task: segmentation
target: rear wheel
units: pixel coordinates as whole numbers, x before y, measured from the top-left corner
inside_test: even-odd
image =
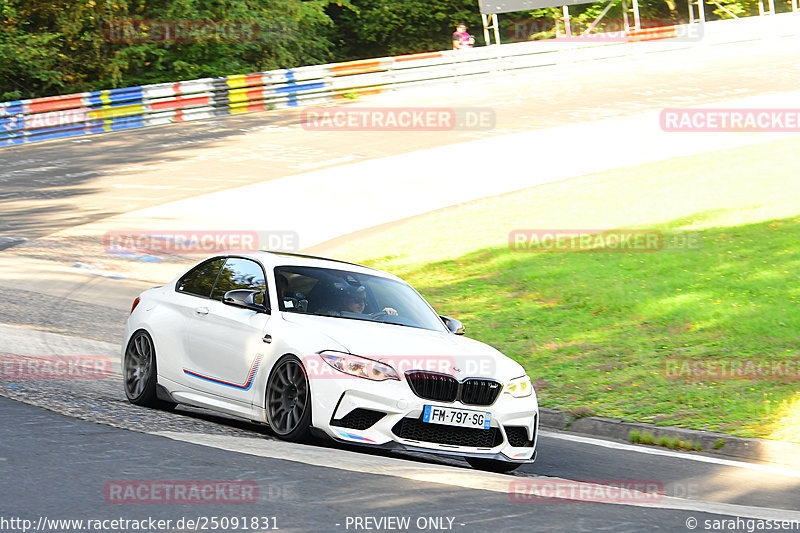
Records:
[[[130,402],[136,405],[151,407],[156,407],[158,403],[156,395],[157,374],[155,352],[152,340],[147,332],[141,330],[134,333],[129,342],[125,353],[123,373],[126,396]]]
[[[269,378],[266,389],[266,404],[267,420],[273,432],[282,439],[295,442],[307,439],[310,433],[311,419],[311,398],[309,382],[305,370],[297,356],[286,356],[275,365]]]
[[[475,469],[499,473],[507,473],[516,470],[522,463],[507,462],[498,460],[468,457],[465,457],[466,461]]]

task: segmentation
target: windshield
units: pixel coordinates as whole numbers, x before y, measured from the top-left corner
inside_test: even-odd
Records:
[[[274,269],[278,293],[279,307],[281,311],[379,322],[438,331],[445,331],[444,325],[439,317],[418,293],[407,284],[382,277],[347,271],[315,267],[281,266]]]

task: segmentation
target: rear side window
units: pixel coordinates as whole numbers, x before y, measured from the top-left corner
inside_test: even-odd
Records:
[[[180,279],[176,287],[178,292],[209,298],[220,270],[225,262],[225,258],[218,258],[206,262],[199,265],[191,270]]]
[[[222,300],[225,293],[229,291],[242,289],[253,290],[265,293],[266,289],[265,276],[262,267],[257,263],[253,261],[241,258],[229,258],[222,269],[217,279],[211,299]],[[263,303],[263,300],[256,298],[257,303]]]

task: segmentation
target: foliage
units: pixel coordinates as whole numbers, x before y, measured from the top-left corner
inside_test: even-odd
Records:
[[[483,44],[482,24],[476,0],[447,0],[436,2],[421,0],[352,0],[352,9],[340,7],[330,7],[329,12],[336,25],[336,55],[339,60],[358,59],[448,49],[452,47],[451,37],[457,23],[465,22],[469,32],[476,36],[476,46]]]
[[[456,23],[465,22],[479,46],[485,44],[477,0],[265,0],[0,0],[0,100],[32,97],[168,81],[237,74],[331,62],[449,49]],[[185,41],[167,40],[145,42],[132,38],[111,38],[114,21],[149,21],[241,23],[257,28],[255,35],[226,39],[216,34],[201,38],[196,30]],[[565,34],[561,8],[549,8],[499,15],[501,42],[547,38]],[[673,0],[638,0],[643,26],[665,25],[688,21],[687,3]],[[759,0],[718,0],[705,6],[708,19],[758,15]],[[569,6],[573,36],[586,30],[608,4],[601,2]],[[623,26],[623,0],[618,0],[593,31],[620,31]],[[791,0],[775,0],[777,12],[790,10]]]
[[[172,0],[168,2],[152,0],[0,0],[0,99],[30,97],[157,82],[244,73],[331,61],[332,23],[325,10],[331,0],[218,0],[207,2],[195,0]],[[136,21],[145,30],[149,21],[165,21],[187,28],[195,21],[216,21],[240,23],[256,28],[252,33],[228,38],[219,33],[203,34],[190,29],[185,40],[148,38],[148,33],[114,33],[110,31],[118,21]]]

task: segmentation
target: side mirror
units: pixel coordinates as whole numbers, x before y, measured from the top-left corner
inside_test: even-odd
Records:
[[[227,291],[222,300],[224,304],[252,310],[258,312],[269,313],[269,309],[265,304],[265,293],[261,291],[243,289]]]
[[[440,316],[441,319],[451,333],[458,335],[463,335],[465,332],[465,328],[463,324],[458,320],[450,317],[444,316]]]

